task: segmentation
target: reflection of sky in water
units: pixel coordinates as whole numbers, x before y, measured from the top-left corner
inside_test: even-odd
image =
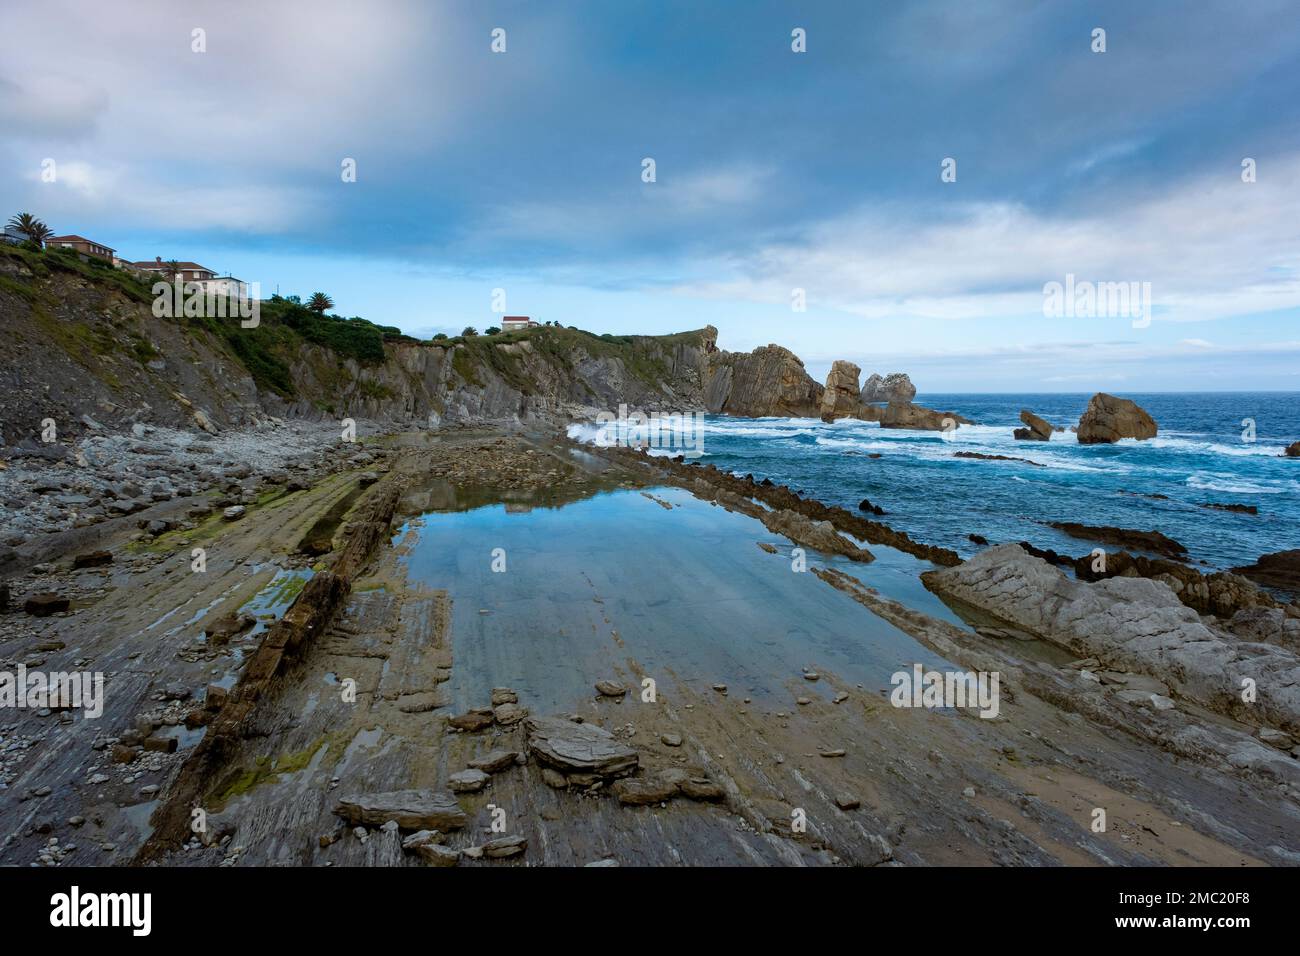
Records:
[[[593,693],[593,682],[617,674],[632,682],[624,662],[631,656],[666,689],[671,685],[670,671],[701,693],[717,682],[728,683],[731,695],[748,695],[782,707],[793,700],[784,686],[808,665],[871,688],[887,688],[890,674],[915,662],[943,667],[941,659],[812,574],[792,572],[787,540],[774,536],[754,520],[702,502],[680,489],[660,488],[652,493],[678,506],[668,510],[634,490],[606,493],[557,509],[510,512],[502,505],[424,517],[406,561],[412,582],[448,589],[453,601],[454,668],[450,685],[456,710],[486,704],[491,686],[510,686],[520,692],[521,703],[537,711],[569,709]],[[829,564],[854,575],[882,593],[948,620],[957,619],[915,579],[926,565],[891,549],[872,547],[878,558],[871,566],[809,554],[811,564]],[[798,694],[832,696],[828,682],[799,681]],[[506,572],[490,570],[496,547],[506,550]],[[773,556],[755,546],[759,540],[775,543],[783,553]]]

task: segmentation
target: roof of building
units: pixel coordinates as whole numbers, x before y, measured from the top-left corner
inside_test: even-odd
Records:
[[[527,322],[532,321],[529,316],[503,316],[502,322]]]
[[[100,247],[112,251],[116,251],[102,243],[78,235],[72,234],[73,235],[50,237],[46,239],[46,243],[55,242],[82,242]]]
[[[197,270],[212,273],[213,270],[191,261],[179,261],[175,264],[179,270],[190,271]],[[139,261],[131,264],[138,268],[168,268],[170,264],[166,261],[162,261],[155,260],[151,261]]]

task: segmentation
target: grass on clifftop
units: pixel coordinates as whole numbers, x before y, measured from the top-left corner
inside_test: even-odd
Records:
[[[531,344],[533,351],[568,376],[573,376],[576,362],[588,357],[620,361],[630,375],[653,387],[668,377],[669,369],[665,359],[667,353],[680,344],[703,346],[705,329],[657,336],[597,334],[576,328],[556,325],[480,336],[460,336],[444,341],[434,341],[432,345],[451,347],[453,368],[467,384],[480,387],[484,384],[477,373],[480,368],[490,368],[508,384],[525,394],[531,394],[535,385],[527,374],[522,355],[500,347],[526,341]]]

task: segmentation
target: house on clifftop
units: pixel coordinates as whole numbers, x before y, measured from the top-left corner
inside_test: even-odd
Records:
[[[70,249],[84,256],[98,258],[111,264],[115,261],[114,249],[77,235],[68,235],[48,238],[45,242],[46,248],[63,248]]]

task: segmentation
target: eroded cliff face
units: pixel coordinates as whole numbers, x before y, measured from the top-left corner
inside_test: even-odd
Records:
[[[812,379],[795,353],[774,343],[743,354],[718,350],[715,327],[663,336],[600,336],[573,328],[549,326],[509,334],[432,342],[387,337],[380,360],[364,361],[307,339],[295,329],[270,319],[246,337],[232,320],[154,317],[147,288],[108,270],[85,269],[0,251],[0,446],[22,442],[39,450],[42,421],[54,419],[60,438],[141,422],[213,430],[254,424],[268,417],[365,420],[416,425],[486,422],[556,423],[619,410],[678,412],[704,411],[739,416],[817,417],[827,389]],[[839,414],[857,385],[858,369],[850,363],[836,363],[844,372],[833,406]],[[864,418],[878,410],[863,405],[856,414]]]
[[[770,343],[749,353],[714,352],[709,356],[705,379],[704,404],[709,412],[748,417],[814,417],[819,415],[824,388],[809,376],[801,360],[792,351]]]

